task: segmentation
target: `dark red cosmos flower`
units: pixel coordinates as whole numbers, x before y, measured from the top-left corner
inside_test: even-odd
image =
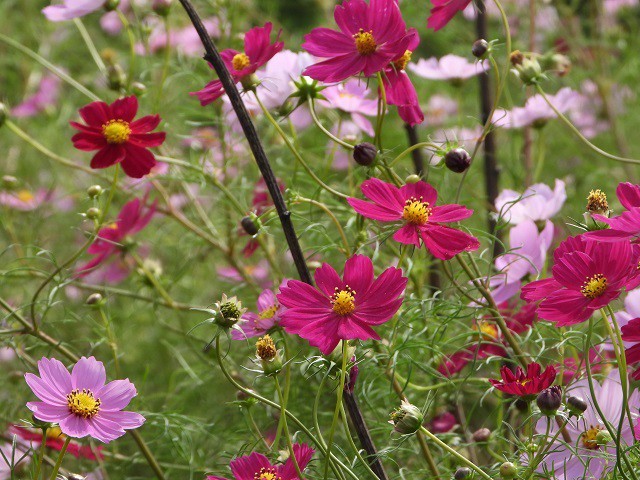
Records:
[[[79,110],[80,115],[87,125],[75,122],[70,122],[71,126],[80,131],[71,138],[75,148],[85,151],[99,150],[91,160],[91,168],[98,169],[106,168],[115,164],[121,164],[126,175],[133,178],[140,178],[148,173],[157,164],[154,156],[147,148],[162,145],[166,136],[165,132],[157,132],[151,133],[160,123],[160,115],[149,115],[134,121],[138,108],[138,100],[134,95],[116,100],[110,106],[104,102],[92,102]]]
[[[551,365],[542,372],[540,364],[535,362],[528,364],[526,374],[520,366],[516,367],[515,374],[507,365],[501,368],[501,373],[502,381],[491,379],[488,381],[497,389],[508,394],[521,397],[526,400],[533,400],[538,393],[547,388],[554,382],[557,373],[555,367]]]
[[[73,441],[68,444],[66,452],[78,458],[82,457],[91,460],[101,459],[104,457],[102,453],[103,446],[95,446],[95,453],[91,446],[81,445]],[[67,437],[60,431],[59,427],[47,428],[46,435],[46,447],[50,448],[54,450],[61,451]],[[42,432],[17,426],[11,426],[9,432],[16,435],[22,439],[39,446],[42,442]]]

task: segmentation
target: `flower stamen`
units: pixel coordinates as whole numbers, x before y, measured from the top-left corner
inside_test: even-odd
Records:
[[[353,36],[357,50],[360,55],[367,56],[372,54],[377,50],[377,45],[373,36],[372,31],[373,30],[365,31],[361,28],[358,33],[354,34]]]
[[[418,225],[423,225],[427,223],[432,210],[430,207],[428,202],[424,202],[422,197],[418,198],[412,197],[406,201],[403,211],[402,218],[411,224]]]
[[[102,133],[108,144],[122,144],[127,142],[132,132],[128,122],[120,119],[113,120],[110,120],[106,123],[102,125]]]
[[[254,480],[282,480],[281,476],[277,475],[275,468],[266,468],[262,467],[254,476]]]
[[[601,425],[595,426],[591,425],[590,428],[581,434],[581,439],[584,447],[591,450],[596,450],[599,446],[596,440],[596,438],[599,432],[605,428]]]
[[[607,279],[601,274],[595,274],[584,282],[580,290],[582,294],[586,297],[590,299],[594,299],[604,294],[607,288]]]
[[[244,53],[239,53],[234,56],[232,60],[232,65],[235,71],[242,71],[250,65],[250,58]]]
[[[100,399],[96,399],[91,391],[87,389],[75,389],[66,396],[69,410],[71,414],[87,419],[92,418],[99,413],[101,403]]]
[[[274,317],[278,307],[277,303],[264,310],[258,313],[259,318],[262,319],[270,319]]]
[[[405,70],[407,65],[411,59],[412,51],[408,50],[406,50],[404,54],[398,59],[392,62],[392,66],[394,67],[396,71],[401,71]]]
[[[344,289],[341,290],[335,287],[335,293],[331,297],[332,309],[336,314],[341,315],[347,315],[352,313],[355,309],[355,298],[356,292],[347,285]]]

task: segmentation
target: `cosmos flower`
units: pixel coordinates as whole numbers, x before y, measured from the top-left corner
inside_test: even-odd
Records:
[[[326,59],[307,68],[303,74],[327,83],[338,82],[361,73],[365,76],[371,76],[383,70],[392,61],[403,56],[410,42],[410,38],[407,34],[406,27],[396,0],[371,0],[368,4],[363,0],[346,0],[336,7],[333,14],[340,31],[324,28],[316,28],[306,35],[302,47],[314,56]]]
[[[459,423],[456,417],[450,411],[446,411],[430,419],[428,426],[428,430],[433,433],[446,433],[454,429]]]
[[[422,244],[437,258],[446,260],[463,251],[472,251],[480,247],[476,238],[462,231],[443,225],[445,223],[456,222],[470,217],[473,211],[461,205],[453,204],[436,206],[437,192],[432,186],[423,181],[406,184],[400,187],[372,178],[361,185],[362,193],[374,203],[352,198],[348,199],[349,204],[360,214],[368,218],[385,222],[404,222],[403,226],[399,228],[393,236],[394,240],[404,244],[414,245],[419,248]]]
[[[263,27],[254,27],[245,34],[244,41],[244,52],[239,52],[233,49],[227,49],[221,52],[221,56],[234,81],[241,82],[255,73],[257,69],[264,65],[277,53],[283,49],[284,43],[278,40],[280,34],[273,44],[270,39],[273,25],[268,21]],[[225,92],[220,80],[213,80],[201,90],[189,94],[197,96],[202,106],[206,106],[221,97]]]
[[[452,118],[456,118],[459,106],[457,101],[449,97],[443,95],[435,94],[429,98],[425,111],[425,118],[424,125],[431,127],[442,125]]]
[[[240,329],[233,329],[231,333],[232,338],[236,340],[242,340],[252,337],[262,336],[269,332],[269,330],[278,325],[282,317],[282,313],[287,309],[280,305],[276,296],[273,291],[269,289],[265,289],[260,294],[257,301],[258,313],[250,312],[246,312],[241,318],[237,325]],[[287,284],[285,279],[283,285]]]
[[[462,11],[470,4],[471,0],[430,0],[433,6],[430,12],[430,15],[427,21],[427,27],[436,31],[447,25],[456,14],[457,12]]]
[[[614,242],[625,241],[632,238],[637,238],[640,234],[640,185],[636,185],[626,182],[619,184],[616,191],[619,201],[627,210],[620,215],[610,218],[603,215],[595,214],[591,216],[596,220],[609,225],[610,229],[592,231],[585,234],[588,238],[605,242]]]
[[[41,78],[37,91],[11,110],[12,117],[31,117],[36,115],[55,105],[59,95],[61,81],[59,77],[53,74],[47,73]]]
[[[134,121],[138,108],[138,100],[134,95],[116,100],[110,106],[104,102],[92,102],[79,110],[80,115],[87,125],[74,122],[70,122],[71,126],[80,131],[71,138],[75,148],[85,151],[99,150],[91,160],[91,168],[98,169],[106,168],[115,164],[121,164],[125,174],[133,178],[140,178],[148,173],[157,164],[154,156],[147,148],[162,145],[166,136],[165,132],[150,133],[160,124],[160,115],[149,115]]]
[[[529,125],[539,128],[545,125],[548,121],[557,117],[556,113],[548,104],[541,94],[537,94],[528,98],[523,107],[515,107],[510,111],[498,109],[493,116],[493,121],[494,125],[508,129],[519,129]],[[564,114],[575,108],[581,103],[582,99],[581,95],[577,92],[568,87],[564,87],[554,95],[547,95],[548,99],[560,113]]]
[[[41,11],[49,21],[58,22],[81,17],[98,10],[104,5],[106,0],[63,0],[61,4],[47,6]]]
[[[104,365],[93,357],[83,357],[74,365],[71,374],[59,360],[43,358],[38,362],[39,377],[31,373],[25,374],[25,380],[40,401],[28,402],[27,406],[39,420],[58,424],[63,434],[73,438],[82,438],[88,436],[107,443],[125,434],[125,430],[138,428],[146,421],[140,414],[123,410],[137,393],[133,384],[127,379],[106,383],[106,374]]]
[[[155,201],[149,208],[145,205],[146,197],[142,200],[137,198],[124,205],[118,216],[116,222],[100,229],[97,238],[87,250],[94,258],[76,270],[76,276],[85,277],[98,267],[106,265],[108,269],[105,280],[111,283],[116,283],[127,277],[131,271],[127,263],[121,261],[126,255],[126,248],[130,242],[130,237],[143,229],[148,224],[155,213],[156,205]]]
[[[546,185],[541,183],[532,185],[521,194],[515,191],[507,189],[503,190],[495,200],[495,205],[497,213],[511,224],[517,225],[525,221],[532,221],[536,222],[549,220],[560,211],[566,199],[565,183],[557,178],[553,190]]]
[[[490,67],[489,65],[481,62],[469,62],[466,58],[450,54],[438,59],[434,57],[427,59],[421,59],[415,64],[409,64],[409,69],[415,74],[421,77],[432,80],[449,80],[455,82],[461,82],[465,80],[487,71]]]
[[[534,281],[523,287],[521,297],[528,302],[540,302],[537,311],[540,318],[555,322],[559,326],[573,325],[587,320],[594,311],[604,307],[619,296],[624,288],[628,287],[638,277],[638,250],[626,242],[607,243],[589,239],[582,235],[569,238],[560,244],[554,253],[553,278]]]
[[[167,39],[169,43],[169,47],[186,56],[196,56],[202,54],[203,48],[199,35],[192,25],[181,29],[170,30],[168,40],[166,31],[162,23],[157,23],[151,32],[148,39],[148,52],[143,44],[136,45],[136,53],[143,55],[149,53],[153,54],[164,50],[167,46]],[[203,24],[209,36],[215,39],[220,38],[220,23],[218,19],[214,17],[212,18],[203,19]]]
[[[564,432],[550,448],[537,470],[545,478],[552,478],[556,480],[573,480],[577,479],[598,480],[606,477],[616,466],[616,442],[610,442],[605,446],[600,446],[596,441],[597,434],[605,429],[604,421],[609,422],[616,429],[622,419],[621,447],[626,449],[634,444],[633,425],[630,424],[622,407],[623,393],[619,379],[620,372],[614,368],[600,385],[597,381],[593,382],[595,400],[591,395],[588,379],[579,380],[568,388],[567,394],[586,400],[588,407],[581,417],[571,417],[564,428]],[[555,437],[559,427],[554,417],[541,417],[536,426],[537,434],[545,434],[549,428],[549,437]],[[634,420],[638,417],[637,412],[640,407],[640,394],[635,389],[628,398],[628,405]],[[602,419],[595,406],[595,401],[599,405],[604,417]],[[527,458],[523,458],[525,465]]]
[[[265,455],[254,452],[249,455],[237,458],[230,462],[230,467],[235,480],[299,480],[293,460],[290,457],[284,464],[276,466],[271,464]],[[297,463],[301,471],[305,469],[314,454],[314,450],[306,444],[292,444],[293,452]],[[207,480],[228,480],[227,478],[215,476],[207,476]]]
[[[245,275],[251,278],[262,288],[271,288],[273,283],[270,277],[270,270],[268,261],[266,259],[262,259],[256,265],[245,265],[242,267]],[[235,283],[239,283],[244,282],[244,276],[234,267],[219,267],[215,270],[220,278]]]
[[[528,364],[526,373],[519,365],[515,370],[515,373],[506,365],[501,368],[501,381],[489,379],[489,381],[493,387],[505,393],[521,397],[527,400],[533,400],[538,393],[550,386],[554,381],[556,377],[556,370],[554,366],[548,366],[543,372],[540,364],[533,362]]]
[[[371,123],[365,116],[375,116],[377,113],[377,100],[368,98],[370,91],[365,82],[357,79],[350,79],[343,83],[328,87],[322,91],[322,95],[327,99],[319,103],[329,108],[337,109],[350,114],[352,120],[359,128],[370,136],[374,136],[374,130]]]
[[[340,340],[366,339],[381,339],[372,327],[389,321],[400,307],[403,300],[401,296],[407,284],[407,278],[403,277],[400,269],[390,267],[375,279],[372,260],[364,255],[354,255],[345,262],[344,273],[342,279],[329,264],[324,264],[314,272],[317,288],[296,280],[289,280],[277,296],[278,301],[288,309],[283,312],[280,324],[289,334],[296,334],[308,340],[324,354],[329,354],[335,349]]]
[[[43,204],[50,196],[50,192],[44,189],[40,189],[33,193],[25,188],[17,191],[0,191],[0,205],[3,205],[15,210],[24,211],[30,211],[34,210]]]

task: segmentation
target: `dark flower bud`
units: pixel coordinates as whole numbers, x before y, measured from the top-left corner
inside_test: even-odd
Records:
[[[571,415],[580,416],[587,410],[588,406],[586,402],[581,398],[574,396],[570,396],[566,402],[567,407]]]
[[[481,59],[485,59],[487,55],[490,51],[490,45],[486,40],[482,39],[478,39],[473,43],[471,51],[474,57]]]
[[[4,103],[0,102],[0,126],[2,126],[5,122],[9,114],[9,113],[8,109]]]
[[[152,10],[157,14],[161,16],[165,17],[169,14],[172,3],[172,0],[154,0],[152,6]]]
[[[101,210],[98,208],[92,207],[88,209],[86,213],[86,217],[91,220],[96,220],[100,218],[102,214]]]
[[[525,398],[517,398],[515,402],[515,406],[518,411],[522,412],[527,413],[529,409],[529,401],[524,399]]]
[[[104,9],[107,11],[113,11],[117,9],[118,8],[120,4],[120,0],[107,0],[104,4]]]
[[[558,386],[552,386],[539,393],[536,399],[536,403],[542,413],[548,416],[552,416],[556,414],[557,411],[560,407],[562,402],[562,389]]]
[[[513,463],[509,462],[504,462],[499,469],[500,474],[502,479],[509,480],[515,478],[517,475],[517,467]]]
[[[444,157],[444,162],[447,167],[450,170],[456,173],[461,173],[467,170],[471,163],[471,158],[468,152],[462,148],[455,148],[447,152]]]
[[[454,475],[454,479],[457,480],[463,480],[471,477],[472,473],[471,469],[467,467],[460,467],[455,471]]]
[[[375,160],[377,156],[377,148],[373,144],[366,142],[355,145],[353,152],[353,157],[356,162],[360,165],[364,166],[368,166],[372,164]]]
[[[252,236],[257,234],[259,230],[258,226],[256,224],[253,219],[249,216],[245,216],[241,221],[241,225],[243,229],[247,234]]]
[[[91,198],[95,198],[102,194],[103,190],[101,186],[99,185],[91,185],[87,190],[87,195]]]
[[[481,428],[473,433],[472,437],[475,442],[484,442],[488,441],[492,433],[490,429],[486,428]]]
[[[103,296],[99,293],[94,293],[88,296],[85,303],[88,305],[96,305],[102,302],[103,298]]]
[[[524,56],[522,52],[518,50],[514,50],[510,55],[509,60],[510,58],[510,63],[514,66],[521,65],[523,62],[525,57]]]

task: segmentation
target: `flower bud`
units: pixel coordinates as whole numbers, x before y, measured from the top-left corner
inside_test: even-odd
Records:
[[[126,82],[126,75],[122,67],[118,64],[113,64],[108,67],[107,72],[108,87],[112,90],[117,91],[121,90],[125,86]]]
[[[613,439],[611,435],[608,430],[605,429],[598,432],[596,436],[595,441],[598,446],[605,446],[613,441]]]
[[[484,442],[488,441],[492,433],[490,429],[486,428],[481,428],[473,433],[472,437],[475,442]]]
[[[471,477],[472,473],[471,469],[467,467],[460,467],[455,471],[454,475],[454,479],[457,480],[463,480]]]
[[[554,416],[561,405],[562,401],[562,389],[558,386],[552,386],[539,393],[536,399],[536,403],[544,415],[550,416]]]
[[[157,14],[164,17],[168,16],[172,4],[172,0],[154,0],[152,6],[152,10]]]
[[[580,416],[587,410],[588,406],[586,402],[581,398],[574,396],[570,396],[566,402],[567,407],[569,411],[570,415]]]
[[[112,11],[116,10],[119,6],[120,4],[120,0],[107,0],[104,4],[103,8],[107,11]]]
[[[250,216],[245,216],[241,221],[241,225],[243,229],[247,234],[252,236],[257,234],[259,230],[259,228],[254,221]]]
[[[444,162],[447,168],[452,171],[456,173],[461,173],[468,169],[471,163],[471,158],[468,152],[462,148],[455,148],[447,152],[444,157]]]
[[[69,473],[65,478],[68,480],[85,480],[86,477],[82,475],[73,473]]]
[[[216,302],[216,310],[211,312],[215,313],[212,319],[215,323],[224,328],[229,328],[238,322],[246,310],[242,308],[241,302],[235,297],[227,298],[226,294],[223,294],[222,299],[218,302]]]
[[[533,85],[538,83],[542,77],[542,69],[538,61],[533,58],[528,58],[523,56],[522,61],[516,56],[518,62],[514,67],[514,72],[519,79],[526,85]]]
[[[377,149],[372,143],[364,142],[359,144],[355,145],[353,152],[353,157],[356,162],[360,165],[364,166],[368,166],[372,164],[375,160],[377,156]]]
[[[421,428],[424,418],[422,413],[419,408],[409,403],[405,400],[403,400],[400,407],[390,414],[391,422],[394,426],[394,430],[399,433],[405,435],[416,433]]]
[[[349,393],[353,393],[359,372],[358,364],[354,364],[349,371],[348,377],[346,379],[344,387],[344,390]],[[354,355],[351,359],[352,364],[356,362],[356,358]]]
[[[97,220],[101,217],[102,213],[100,209],[95,207],[90,207],[86,212],[86,217],[91,220]]]
[[[4,124],[9,115],[9,111],[7,107],[4,103],[0,102],[0,127]]]
[[[245,76],[240,79],[240,82],[243,87],[244,91],[253,91],[261,82],[259,78],[255,74],[251,74]]]
[[[87,190],[87,195],[91,198],[95,198],[101,195],[103,191],[102,187],[99,185],[91,185]]]
[[[133,82],[131,85],[131,93],[133,93],[136,97],[140,97],[144,95],[147,91],[147,89],[146,85],[140,82]]]
[[[85,303],[92,306],[101,303],[103,300],[103,296],[99,293],[94,293],[90,295],[86,299]]]
[[[609,206],[606,195],[600,188],[595,190],[591,190],[587,199],[587,204],[586,209],[588,213],[595,214],[605,215],[609,210]]]
[[[482,39],[478,39],[473,43],[471,51],[474,57],[479,59],[483,59],[487,58],[488,53],[490,53],[490,44],[486,40]]]
[[[515,67],[516,66],[521,65],[525,57],[524,56],[522,52],[518,50],[514,50],[516,51],[511,52],[509,59],[511,64]]]
[[[260,361],[265,375],[270,376],[278,374],[282,368],[282,361],[274,342],[268,334],[259,339],[256,343],[256,355]]]
[[[421,179],[419,175],[415,174],[410,174],[412,175],[407,176],[405,180],[405,183],[409,184],[413,184],[418,183]]]
[[[4,175],[2,178],[2,186],[4,189],[11,190],[15,189],[19,184],[19,182],[17,178],[13,176],[9,175]]]
[[[513,463],[509,462],[505,462],[500,466],[499,470],[501,478],[508,480],[515,478],[517,475],[517,467]]]

